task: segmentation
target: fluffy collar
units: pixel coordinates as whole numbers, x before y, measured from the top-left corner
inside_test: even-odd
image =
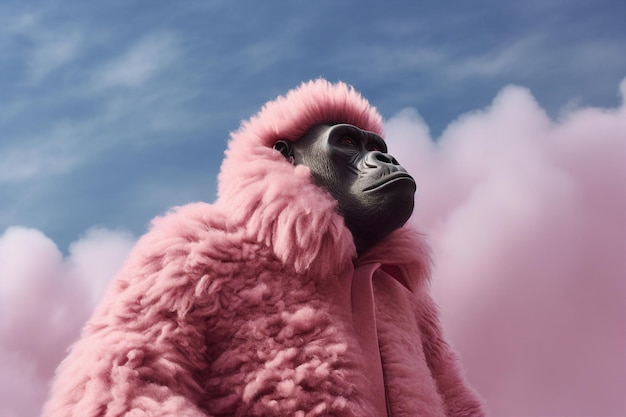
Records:
[[[322,123],[348,123],[383,136],[382,118],[373,106],[351,87],[343,83],[332,84],[324,79],[308,82],[268,103],[251,119],[243,122],[239,129],[232,133],[218,179],[218,199],[216,204],[224,208],[236,224],[244,225],[250,238],[268,245],[283,263],[293,266],[298,273],[306,271],[331,276],[343,268],[352,268],[356,253],[351,234],[345,226],[343,219],[336,211],[336,201],[312,182],[309,169],[303,166],[294,166],[272,147],[277,140],[296,140],[312,127]],[[359,263],[373,261],[379,258],[409,267],[420,264],[424,258],[415,255],[424,252],[423,245],[404,231],[398,230],[359,259]]]

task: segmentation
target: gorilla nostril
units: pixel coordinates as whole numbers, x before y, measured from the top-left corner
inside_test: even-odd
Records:
[[[398,161],[392,156],[386,153],[385,153],[378,151],[373,151],[368,154],[368,157],[372,158],[375,161],[379,161],[388,164],[399,165]]]
[[[378,151],[371,151],[367,153],[366,153],[364,158],[363,159],[365,165],[372,168],[377,168],[375,167],[379,166],[380,162],[385,162],[379,157],[383,154],[382,153]]]

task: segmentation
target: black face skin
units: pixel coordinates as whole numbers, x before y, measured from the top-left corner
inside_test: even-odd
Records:
[[[407,221],[413,210],[416,185],[414,180],[387,150],[386,144],[380,136],[347,124],[317,125],[296,142],[278,140],[273,147],[279,151],[294,164],[301,164],[310,168],[314,182],[329,191],[338,202],[338,207],[354,239],[358,255],[362,254],[368,249]]]

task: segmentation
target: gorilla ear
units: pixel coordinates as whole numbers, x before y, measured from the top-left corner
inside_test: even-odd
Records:
[[[280,152],[289,162],[293,164],[294,162],[293,148],[291,142],[290,142],[283,140],[279,140],[274,144],[273,149],[274,149]]]

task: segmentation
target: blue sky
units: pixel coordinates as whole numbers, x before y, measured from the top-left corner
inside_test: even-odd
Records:
[[[308,79],[319,77],[351,83],[389,119],[407,106],[417,109],[435,138],[460,115],[486,107],[501,88],[515,83],[527,87],[551,117],[558,118],[561,110],[579,106],[615,107],[619,104],[618,85],[626,74],[626,4],[622,1],[483,1],[461,2],[387,1],[293,1],[289,2],[223,1],[121,1],[91,2],[69,0],[61,1],[0,1],[0,232],[12,224],[40,229],[63,249],[92,226],[127,229],[137,236],[144,232],[150,219],[171,207],[193,201],[214,199],[216,176],[229,133],[267,101]]]

